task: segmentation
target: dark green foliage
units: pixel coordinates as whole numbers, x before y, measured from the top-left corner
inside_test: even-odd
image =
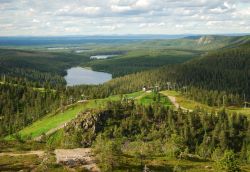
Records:
[[[220,161],[221,168],[225,170],[227,172],[237,172],[241,171],[239,166],[239,162],[236,155],[233,151],[225,151],[224,155],[222,159]]]
[[[200,59],[178,66],[175,70],[176,71],[171,77],[173,80],[181,85],[189,85],[197,87],[203,89],[211,90],[226,91],[226,92],[240,95],[243,100],[244,93],[247,99],[249,99],[250,91],[249,87],[250,83],[250,49],[245,47],[241,48],[230,49],[217,51],[213,53],[210,53],[204,57]]]
[[[66,73],[66,69],[85,61],[89,61],[89,58],[65,53],[50,53],[20,50],[6,49],[0,49],[0,116],[0,137],[4,136],[4,135],[13,133],[30,124],[50,112],[57,110],[60,105],[61,97],[64,93],[65,85],[66,83],[63,77]],[[65,95],[63,99],[66,99]]]
[[[94,151],[98,160],[99,160],[100,164],[101,167],[103,171],[113,171],[113,169],[117,166],[119,166],[119,157],[121,154],[121,143],[117,140],[111,140],[101,136],[102,135],[99,135],[96,140],[95,144],[94,145]]]
[[[240,115],[234,116],[227,114],[223,111],[216,115],[197,110],[189,113],[180,111],[176,111],[157,105],[147,107],[131,104],[110,103],[107,110],[99,112],[92,112],[89,117],[85,114],[81,115],[65,130],[67,135],[74,135],[72,133],[81,131],[82,140],[79,144],[88,139],[88,133],[91,133],[93,141],[98,134],[102,132],[104,137],[112,140],[118,138],[130,141],[136,141],[140,140],[144,142],[150,142],[158,140],[166,144],[167,154],[176,157],[180,157],[182,152],[195,154],[195,153],[204,158],[211,158],[214,151],[219,147],[223,152],[228,149],[232,149],[236,152],[241,152],[244,146],[244,141],[247,137],[249,131],[248,127],[249,125],[246,117]],[[97,128],[93,126],[99,126]]]
[[[144,49],[142,50],[132,51],[127,54],[128,55],[123,55],[119,57],[109,59],[101,60],[96,60],[92,61],[86,65],[93,67],[92,68],[92,69],[100,71],[105,71],[111,73],[113,77],[117,77],[122,76],[133,73],[147,70],[160,67],[166,65],[168,65],[182,63],[189,60],[199,56],[200,52],[196,51],[180,50],[170,50],[166,49],[154,50],[150,50]]]
[[[48,86],[53,87],[62,86],[66,84],[63,76],[66,75],[66,69],[76,65],[82,62],[85,62],[89,60],[89,58],[85,56],[78,56],[73,54],[61,53],[51,53],[32,51],[21,50],[7,49],[0,49],[0,76],[6,75],[9,81],[15,81],[16,84],[21,82],[25,84],[26,81],[32,82],[34,87],[34,85],[37,85],[40,87],[44,87]]]
[[[0,124],[0,136],[4,136],[4,135],[13,133],[30,124],[36,120],[42,117],[46,114],[56,109],[60,106],[60,95],[58,92],[51,90],[45,90],[41,91],[31,87],[7,84],[0,84]]]
[[[244,95],[240,95],[237,93],[234,94],[225,92],[226,91],[216,91],[210,90],[200,89],[193,87],[189,87],[186,91],[182,89],[182,94],[186,97],[192,100],[194,100],[203,104],[205,104],[212,107],[219,107],[236,106],[241,107],[239,106],[244,106]]]

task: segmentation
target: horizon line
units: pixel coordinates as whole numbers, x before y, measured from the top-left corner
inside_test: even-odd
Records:
[[[110,36],[190,36],[197,36],[206,35],[210,36],[214,35],[229,36],[241,36],[246,35],[244,36],[250,35],[250,31],[249,33],[241,32],[237,32],[239,33],[207,33],[201,34],[189,33],[171,34],[146,34],[148,33],[142,34],[107,34],[93,34],[87,35],[81,34],[63,35],[0,35],[0,37],[88,37],[101,36],[105,37]]]

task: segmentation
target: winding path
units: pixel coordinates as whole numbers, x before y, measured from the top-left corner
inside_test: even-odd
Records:
[[[45,152],[41,150],[36,150],[38,151],[28,151],[20,153],[6,152],[0,153],[0,157],[3,156],[19,156],[32,155],[36,155],[40,157],[44,156]]]
[[[181,106],[180,105],[176,100],[176,97],[167,95],[168,94],[163,94],[167,96],[174,106],[178,109],[180,108],[181,109],[185,111],[189,111],[192,112],[193,110],[185,108]]]
[[[62,124],[58,126],[55,128],[50,129],[49,131],[44,134],[47,136],[48,136],[63,128],[67,125],[67,123],[63,123],[65,124]],[[32,140],[38,141],[42,141],[41,140],[43,136],[44,135],[41,135],[36,137]]]

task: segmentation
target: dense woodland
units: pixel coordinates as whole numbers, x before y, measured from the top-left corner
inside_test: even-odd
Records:
[[[191,85],[202,89],[213,90],[224,91],[235,94],[246,95],[247,99],[249,99],[250,91],[250,50],[248,46],[243,48],[238,48],[222,50],[211,53],[201,58],[176,67],[176,69],[172,76],[174,81],[182,85]]]
[[[232,150],[241,162],[250,162],[249,141],[249,122],[246,116],[234,114],[228,114],[223,110],[216,115],[212,113],[210,114],[198,109],[193,112],[184,112],[180,110],[176,111],[169,108],[164,107],[157,103],[147,106],[135,105],[132,100],[127,102],[108,102],[106,110],[97,110],[89,112],[83,112],[64,129],[63,139],[60,143],[67,147],[82,146],[86,147],[93,146],[97,149],[97,153],[105,168],[114,168],[115,164],[119,164],[119,157],[129,152],[134,155],[139,154],[138,157],[153,157],[162,156],[183,159],[191,159],[202,160],[211,159],[218,162],[228,150]],[[110,156],[114,153],[113,158],[115,162],[105,158],[103,154],[107,148],[109,141],[114,146],[106,156]],[[112,151],[118,151],[118,153]]]
[[[1,49],[0,52],[0,95],[0,137],[13,133],[28,125],[47,114],[57,110],[62,104],[67,103],[67,98],[64,93],[66,82],[63,77],[66,73],[66,69],[67,69],[77,64],[88,60],[87,56],[78,56],[73,54],[57,53],[50,53],[33,51],[6,49]]]
[[[66,73],[66,69],[79,64],[89,61],[89,58],[85,56],[79,56],[75,54],[67,53],[53,53],[34,51],[21,50],[9,49],[0,49],[0,74],[3,81],[3,75],[14,83],[19,82],[23,85],[26,82],[32,83],[36,87],[44,87],[48,86],[56,88],[60,87],[65,86],[66,83],[63,77]]]
[[[4,136],[4,135],[13,133],[19,130],[37,120],[50,112],[56,111],[60,107],[61,99],[60,94],[58,91],[46,89],[41,90],[36,88],[25,86],[16,85],[10,84],[0,84],[0,136]]]
[[[213,106],[221,106],[223,97],[224,96],[226,102],[225,103],[229,105],[239,105],[243,106],[243,101],[249,101],[250,89],[249,91],[250,79],[250,49],[245,47],[217,51],[206,55],[202,57],[180,65],[165,66],[160,68],[128,75],[116,78],[102,85],[96,86],[78,86],[68,90],[78,93],[81,92],[92,98],[105,97],[111,94],[121,94],[140,90],[144,86],[150,87],[158,84],[163,89],[168,88],[168,83],[170,83],[171,88],[175,89],[188,91],[191,98],[200,101],[196,95],[193,89],[198,89],[202,91],[198,94],[202,94],[203,98],[207,96],[207,99],[214,99],[212,100],[201,100],[201,102]]]
[[[104,71],[112,74],[113,77],[117,77],[126,75],[147,70],[158,68],[166,65],[170,65],[182,63],[197,57],[202,53],[200,51],[188,50],[177,50],[163,49],[159,49],[155,50],[151,48],[151,49],[134,50],[125,54],[121,56],[116,57],[103,60],[93,60],[85,65],[92,67],[92,69],[99,71]]]
[[[189,112],[163,105],[159,94],[154,94],[153,100],[148,104],[143,105],[122,95],[141,90],[143,86],[151,89],[155,86],[161,90],[171,89],[180,91],[187,98],[214,107],[220,108],[230,106],[243,107],[246,101],[250,103],[250,52],[248,38],[241,38],[215,37],[211,36],[202,38],[190,38],[166,41],[151,41],[140,43],[136,42],[119,51],[118,46],[114,51],[118,56],[103,60],[91,60],[88,53],[60,52],[44,52],[8,49],[0,49],[0,139],[11,134],[20,142],[24,141],[21,135],[14,133],[47,115],[54,115],[63,110],[68,105],[84,99],[90,99],[105,98],[112,95],[120,95],[121,101],[108,102],[99,109],[86,110],[82,112],[62,129],[49,136],[43,134],[39,143],[49,149],[61,147],[65,148],[92,147],[103,171],[127,170],[135,164],[128,161],[140,161],[140,167],[136,169],[141,172],[149,161],[167,160],[176,160],[175,166],[162,166],[160,171],[181,171],[178,165],[181,159],[190,162],[213,162],[220,164],[218,168],[228,171],[239,171],[241,165],[250,164],[250,128],[249,119],[242,114],[230,114],[223,110],[216,112],[208,112],[198,108],[193,111]],[[91,67],[95,70],[110,72],[114,78],[106,83],[98,85],[84,85],[67,87],[64,78],[67,69],[77,65]],[[109,54],[112,47],[105,51],[97,48],[92,54]],[[204,43],[214,41],[213,45]],[[213,49],[224,47],[218,50]]]
[[[136,54],[127,54],[127,58],[116,58],[105,61],[90,61],[88,56],[68,53],[55,53],[37,52],[18,50],[0,50],[0,74],[1,72],[0,95],[0,135],[3,136],[13,133],[37,120],[47,114],[57,110],[71,98],[75,101],[85,98],[89,99],[106,97],[113,95],[129,93],[141,90],[143,86],[150,87],[157,85],[163,90],[168,88],[180,90],[189,98],[201,102],[210,106],[237,106],[244,107],[244,101],[250,101],[250,51],[248,43],[237,48],[226,48],[219,50],[205,53],[200,57],[181,64],[177,64],[192,58],[201,53],[189,51],[176,50],[172,51],[162,49],[163,52],[153,53],[152,51],[147,57],[140,53]],[[238,134],[242,128],[244,136],[238,138],[238,143],[230,143],[228,139],[222,149],[229,148],[239,152],[242,148],[245,142],[245,137],[247,125],[245,117],[236,115],[230,116],[224,113],[221,118],[214,116],[211,117],[211,124],[205,124],[212,128],[204,131],[204,121],[200,120],[202,112],[193,112],[194,120],[186,119],[182,112],[174,112],[168,109],[163,109],[164,113],[159,114],[166,116],[159,119],[154,114],[159,108],[151,107],[152,114],[147,117],[148,109],[143,109],[140,113],[143,118],[135,117],[127,122],[135,127],[127,126],[128,134],[122,131],[122,136],[130,137],[130,130],[134,130],[139,137],[144,132],[148,132],[156,127],[154,132],[159,130],[159,126],[164,128],[164,132],[172,124],[164,119],[171,114],[174,116],[174,124],[180,128],[175,131],[171,128],[170,133],[182,136],[184,131],[193,127],[190,121],[197,120],[200,125],[196,128],[192,138],[193,140],[185,141],[186,145],[192,153],[196,152],[205,137],[205,131],[214,140],[212,149],[210,142],[208,152],[213,152],[215,148],[222,144],[212,135],[213,131],[219,127],[218,131],[226,131],[225,138],[230,138],[232,129]],[[85,65],[90,64],[95,69],[109,71],[114,74],[116,78],[106,83],[94,86],[86,85],[65,88],[66,83],[63,77],[67,68],[77,65]],[[239,123],[243,121],[245,124],[236,124],[236,129],[231,127],[231,118],[237,118]],[[126,123],[126,118],[122,117],[121,124]],[[138,108],[130,107],[137,113]],[[138,122],[143,123],[144,127],[136,123]],[[125,76],[121,76],[128,73],[134,73]],[[172,55],[166,55],[170,51]],[[241,125],[243,125],[241,129],[237,129]],[[127,114],[122,111],[121,114]],[[118,130],[124,130],[124,127]],[[225,124],[221,123],[226,120]],[[232,136],[236,140],[236,136]],[[238,145],[238,147],[231,146]]]
[[[230,94],[225,91],[215,91],[211,90],[199,89],[195,87],[189,87],[182,89],[181,90],[182,94],[188,98],[189,99],[194,100],[203,104],[205,104],[212,107],[222,107],[233,106],[240,107],[247,106],[247,104],[245,104],[245,95],[234,94],[230,93]]]

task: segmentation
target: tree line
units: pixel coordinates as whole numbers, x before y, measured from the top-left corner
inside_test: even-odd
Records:
[[[70,123],[64,130],[65,134],[61,143],[69,142],[73,145],[83,146],[87,147],[92,146],[97,150],[97,154],[102,162],[103,168],[114,168],[116,162],[120,162],[116,158],[124,153],[132,153],[133,156],[140,155],[138,158],[142,156],[150,157],[159,155],[169,157],[180,159],[204,159],[217,161],[222,159],[224,155],[231,151],[239,159],[241,163],[249,162],[250,158],[249,145],[250,147],[249,132],[249,122],[246,116],[237,114],[228,114],[223,110],[217,114],[208,113],[202,110],[198,109],[192,112],[185,112],[181,110],[175,111],[170,108],[167,108],[157,103],[147,106],[143,106],[133,103],[132,100],[127,102],[108,102],[106,110],[97,110],[87,113],[83,113]],[[114,150],[120,150],[119,153]],[[112,155],[113,150],[115,155]]]

